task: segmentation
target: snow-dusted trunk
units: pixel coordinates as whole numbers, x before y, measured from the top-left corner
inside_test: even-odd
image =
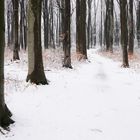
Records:
[[[13,122],[10,118],[12,114],[11,113],[7,107],[5,103],[4,94],[4,54],[5,38],[5,30],[4,15],[4,0],[1,0],[0,5],[0,126],[5,127],[9,126],[12,122],[13,124]]]
[[[121,42],[123,54],[123,62],[122,66],[125,67],[129,67],[128,58],[128,53],[127,49],[128,45],[128,34],[127,19],[128,8],[127,5],[127,0],[120,0],[120,13],[121,27]]]
[[[134,27],[133,21],[134,23],[133,18],[133,0],[129,0],[129,25],[128,23],[129,27],[129,46],[128,51],[130,55],[132,55],[134,50],[134,29],[133,31]]]
[[[83,59],[87,59],[87,54],[86,39],[86,0],[76,0],[76,50],[78,57],[79,60]]]
[[[42,1],[40,0],[29,0],[28,9],[28,31],[27,35],[28,41],[27,40],[28,48],[28,75],[26,81],[30,81],[31,83],[40,84],[47,84],[47,80],[45,76],[43,64],[42,55],[41,38],[41,9]]]

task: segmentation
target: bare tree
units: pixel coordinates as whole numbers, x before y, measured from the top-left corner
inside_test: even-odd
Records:
[[[123,55],[123,62],[122,66],[125,67],[129,67],[128,57],[128,53],[127,49],[128,45],[128,32],[127,21],[128,9],[127,4],[127,0],[119,0],[120,4],[120,13],[121,27],[121,43]]]
[[[40,84],[44,84],[42,85],[48,84],[44,71],[44,69],[42,57],[41,37],[41,16],[42,4],[42,0],[29,0],[28,19],[28,43],[27,41],[28,45],[28,75],[26,81],[30,81],[31,83]]]
[[[8,108],[7,107],[6,103],[5,105],[4,92],[4,55],[5,39],[5,29],[4,14],[4,0],[1,0],[0,5],[0,126],[1,126],[5,128],[9,126],[11,124],[15,122],[10,118],[12,115]]]
[[[13,60],[19,60],[20,59],[19,56],[19,31],[18,33],[19,25],[19,21],[18,23],[19,19],[19,0],[12,0],[14,14],[13,19],[14,17],[14,40],[13,55]]]
[[[133,16],[133,0],[129,0],[129,23],[128,21],[129,29],[129,43],[128,41],[129,45],[128,52],[131,56],[133,54],[134,48],[134,24],[132,23],[134,23],[133,19],[134,21]]]
[[[86,38],[86,0],[76,0],[76,51],[78,55],[78,58],[79,60],[83,59],[87,59],[87,53]]]

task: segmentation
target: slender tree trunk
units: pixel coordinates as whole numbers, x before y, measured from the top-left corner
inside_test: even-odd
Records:
[[[20,46],[23,50],[24,48],[24,9],[25,11],[24,6],[24,0],[21,0],[20,3]]]
[[[28,19],[28,58],[29,64],[28,75],[26,81],[30,81],[31,83],[40,84],[44,84],[42,85],[48,84],[44,71],[42,55],[41,38],[41,12],[42,0],[29,0]]]
[[[134,31],[133,18],[133,0],[129,0],[129,45],[128,52],[131,56],[133,54],[134,48]]]
[[[87,59],[87,53],[86,38],[86,0],[76,0],[76,50],[78,57],[79,60],[83,59]]]
[[[127,0],[120,0],[120,13],[121,27],[121,42],[123,54],[123,62],[122,66],[125,67],[129,67],[128,58],[127,45],[128,47],[128,34],[127,19],[127,15],[128,11],[127,8],[128,10],[127,5]]]
[[[92,41],[91,36],[92,38],[91,31],[91,25],[92,27],[91,22],[91,6],[92,2],[91,4],[92,0],[88,0],[88,23],[87,27],[88,25],[87,30],[87,47],[88,49],[91,48],[91,39]]]
[[[72,68],[71,63],[71,29],[70,31],[71,27],[70,29],[71,19],[71,5],[70,0],[65,0],[64,15],[65,19],[64,17],[64,37],[63,41],[64,51],[64,58],[63,67],[70,68]]]
[[[101,19],[100,32],[100,39],[99,37],[100,41],[100,45],[102,49],[103,39],[103,17],[102,19],[103,15],[103,0],[99,0],[101,1]]]
[[[140,49],[140,1],[138,1],[137,4],[137,36],[138,46]]]
[[[113,4],[114,6],[113,0],[107,0],[106,3],[106,21],[105,25],[107,26],[105,26],[106,30],[105,28],[106,32],[105,36],[106,40],[106,50],[112,52],[113,52],[113,24],[114,26],[113,17]]]
[[[10,13],[11,15],[10,11],[11,12],[9,8],[9,3],[7,1],[7,31],[8,37],[7,44],[9,48],[11,42],[10,29]]]
[[[19,0],[12,0],[13,5],[14,17],[14,41],[13,56],[13,60],[19,60],[20,59],[19,56],[19,37],[18,34],[19,36],[18,31],[19,24],[18,26],[19,14]]]
[[[51,12],[50,10],[51,18],[51,30],[50,34],[51,38],[51,42],[52,48],[56,49],[55,48],[55,44],[54,35],[54,19],[53,6],[53,1],[51,1],[50,8]]]
[[[0,126],[4,127],[4,128],[8,127],[11,123],[14,123],[14,121],[9,118],[12,116],[12,115],[8,108],[7,107],[5,103],[4,94],[4,55],[5,39],[5,29],[4,14],[4,0],[1,0],[0,3]]]
[[[43,0],[44,4],[43,2],[44,8],[43,10],[45,11],[43,11],[44,15],[44,43],[45,49],[48,49],[48,0]]]

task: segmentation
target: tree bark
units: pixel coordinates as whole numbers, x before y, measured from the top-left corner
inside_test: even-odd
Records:
[[[133,54],[134,48],[134,31],[133,18],[133,0],[129,0],[129,45],[128,52],[131,56]]]
[[[76,0],[76,50],[78,57],[79,60],[83,59],[87,59],[87,53],[86,38],[86,0]]]
[[[127,15],[128,11],[127,8],[128,10],[127,5],[127,0],[120,0],[120,12],[121,26],[121,41],[123,56],[123,62],[122,66],[125,67],[129,67],[128,57],[128,53],[127,49],[128,45],[128,34],[127,19]]]
[[[64,34],[63,32],[64,36],[63,42],[64,50],[64,58],[63,67],[70,68],[72,68],[71,63],[71,29],[70,31],[71,27],[70,29],[71,19],[71,5],[70,0],[65,0],[64,15]]]
[[[114,52],[113,51],[113,28],[114,30],[113,26],[114,28],[113,24],[114,26],[113,15],[113,7],[114,3],[113,0],[107,0],[106,3],[106,18],[105,23],[106,21],[105,26],[106,24],[105,29],[106,27],[105,31],[106,30],[105,34],[106,44],[106,51]]]
[[[44,18],[43,17],[44,21],[44,43],[45,49],[48,49],[48,0],[43,0],[43,6],[44,6],[43,10]]]
[[[137,4],[137,38],[138,44],[138,48],[140,48],[140,1],[138,1]]]
[[[27,82],[29,81],[38,85],[39,84],[44,84],[42,85],[48,84],[44,71],[43,61],[42,56],[41,37],[41,12],[42,0],[29,0],[28,15],[28,49],[28,62],[29,60],[28,67],[28,75],[26,80]]]
[[[1,0],[0,5],[0,18],[1,16],[0,21],[0,126],[4,127],[4,128],[8,127],[11,123],[14,123],[14,121],[10,118],[12,115],[8,108],[7,107],[5,103],[4,94],[4,54],[5,38],[5,29],[4,14],[4,0]]]
[[[13,60],[19,60],[20,59],[19,56],[19,36],[17,35],[19,35],[18,31],[19,23],[18,25],[19,21],[18,23],[19,17],[19,0],[12,0],[13,5],[14,17],[14,41],[13,56]]]

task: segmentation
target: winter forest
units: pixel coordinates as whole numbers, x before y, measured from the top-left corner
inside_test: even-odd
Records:
[[[0,0],[0,140],[92,140],[140,140],[140,83],[140,0]]]

